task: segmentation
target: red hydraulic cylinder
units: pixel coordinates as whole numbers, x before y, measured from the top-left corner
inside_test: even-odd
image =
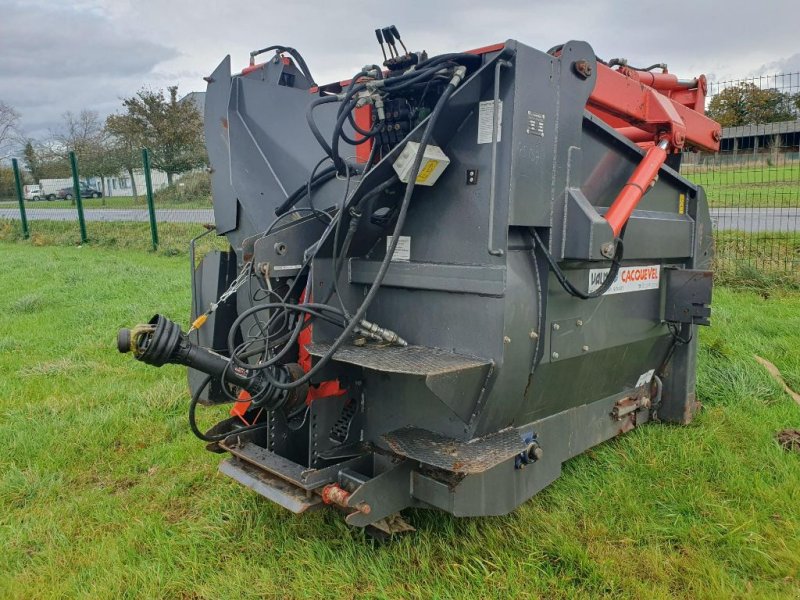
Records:
[[[657,144],[649,149],[606,213],[605,218],[611,227],[615,237],[617,237],[647,190],[653,182],[659,170],[666,160],[667,155],[666,151],[669,145],[668,140],[662,140]]]

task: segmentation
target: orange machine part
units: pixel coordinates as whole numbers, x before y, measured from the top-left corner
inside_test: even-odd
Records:
[[[346,393],[346,390],[340,387],[338,379],[323,382],[316,386],[309,386],[309,390],[306,399],[306,404],[309,405],[316,399],[325,397],[340,396]],[[311,357],[305,346],[312,342],[312,330],[313,326],[308,326],[298,335],[298,363],[305,372],[310,371],[312,364]],[[303,304],[305,297],[305,290],[300,296],[300,303]],[[307,315],[304,319],[308,320],[311,315]]]

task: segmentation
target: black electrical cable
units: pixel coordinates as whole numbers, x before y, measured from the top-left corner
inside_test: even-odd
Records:
[[[273,45],[262,49],[253,51],[250,54],[252,61],[257,56],[273,50],[282,53],[290,54],[295,60],[299,68],[309,83],[311,87],[317,86],[305,61],[300,53],[294,48],[281,45]]]
[[[254,371],[265,369],[275,364],[279,359],[283,357],[295,341],[301,330],[311,322],[307,320],[300,319],[292,334],[291,342],[285,346],[283,350],[269,360],[255,365],[250,364],[240,361],[236,355],[236,346],[234,342],[235,333],[243,321],[250,316],[258,312],[276,308],[303,313],[319,318],[325,311],[330,312],[341,318],[341,322],[330,320],[335,325],[344,326],[344,315],[338,309],[325,304],[313,303],[293,304],[285,303],[267,303],[254,306],[242,312],[235,320],[228,333],[228,347],[232,362],[235,366]]]
[[[329,160],[329,157],[325,157],[318,162],[314,167],[308,180],[306,186],[306,194],[309,207],[317,219],[323,222],[323,224],[327,225],[332,221],[332,217],[328,214],[318,210],[314,207],[313,200],[313,188],[312,183],[315,178],[316,171],[325,161]],[[321,218],[324,214],[325,219]],[[334,175],[335,177],[335,170]]]
[[[320,145],[327,156],[332,156],[332,152],[330,147],[324,137],[319,130],[313,116],[313,112],[316,107],[321,105],[339,101],[338,97],[334,95],[335,96],[322,96],[311,101],[308,106],[306,112],[306,119],[310,129],[315,138]]]
[[[367,310],[377,295],[385,277],[398,242],[400,234],[404,225],[413,192],[426,148],[432,135],[434,126],[447,102],[456,88],[455,84],[451,81],[443,92],[430,116],[423,132],[415,158],[411,168],[405,194],[403,198],[389,247],[370,288],[358,309],[340,335],[331,345],[328,350],[309,371],[294,381],[286,383],[275,381],[269,381],[273,386],[279,389],[291,389],[307,383],[330,361],[334,354],[349,337],[363,318]]]
[[[290,211],[307,193],[310,182],[312,189],[320,186],[336,176],[336,168],[332,166],[326,168],[319,172],[314,179],[310,179],[291,194],[279,207],[275,209],[275,214],[279,217]],[[329,158],[327,155],[321,162]]]
[[[623,245],[622,238],[625,229],[616,240],[616,246],[610,270],[600,287],[593,292],[585,293],[574,286],[568,279],[550,253],[547,247],[542,241],[535,229],[531,230],[536,243],[541,249],[547,261],[564,290],[573,296],[582,299],[590,299],[600,297],[609,289],[616,279],[623,257]]]
[[[246,369],[255,370],[264,370],[265,377],[276,389],[290,389],[305,383],[329,361],[335,351],[354,330],[374,298],[383,280],[398,239],[398,233],[402,228],[414,188],[417,173],[421,165],[424,149],[428,142],[434,125],[456,86],[451,82],[441,95],[428,119],[412,170],[411,178],[406,188],[406,193],[402,202],[390,248],[368,293],[349,325],[341,312],[328,306],[310,305],[322,311],[331,311],[346,324],[345,329],[328,352],[317,363],[310,371],[296,381],[287,383],[276,381],[268,368],[276,363],[293,347],[302,329],[310,324],[311,320],[327,316],[315,311],[309,311],[298,308],[305,305],[270,303],[253,307],[239,316],[232,326],[228,336],[229,348],[232,352],[231,362]],[[306,316],[298,318],[297,325],[292,332],[288,342],[283,349],[264,362],[254,365],[239,361],[237,351],[248,347],[233,348],[232,337],[245,318],[260,310],[270,310],[278,307],[285,311],[295,311]],[[404,83],[410,85],[425,78],[441,74],[441,69],[430,68],[428,74],[416,73]],[[337,130],[343,125],[342,114],[346,119],[353,108],[347,103],[343,103],[344,109],[337,119]],[[313,252],[308,253],[301,268],[302,275],[319,249],[319,244]],[[283,299],[288,299],[300,278],[298,274]],[[307,282],[306,298],[310,298],[311,278]],[[339,221],[342,217],[343,210],[336,217],[335,226],[339,227]],[[349,90],[352,95],[358,86],[352,84]],[[362,201],[371,196],[374,190],[362,197]],[[264,340],[265,349],[270,346],[269,341]],[[328,226],[328,231],[335,224],[331,222]],[[378,151],[373,147],[372,157]],[[274,314],[268,324],[278,315]]]
[[[188,419],[190,428],[194,435],[204,442],[216,442],[224,439],[231,435],[261,429],[269,425],[269,421],[264,421],[263,423],[251,425],[239,428],[226,433],[213,435],[208,435],[200,430],[196,422],[196,409],[201,394],[212,380],[212,376],[206,376],[192,395],[189,407]]]

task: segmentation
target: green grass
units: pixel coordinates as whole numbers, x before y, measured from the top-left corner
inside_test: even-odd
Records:
[[[0,218],[0,241],[17,242],[26,246],[76,246],[80,244],[80,230],[77,222],[29,220],[30,240],[24,240],[19,221]],[[87,221],[86,225],[89,241],[85,246],[92,248],[113,248],[129,250],[151,250],[152,244],[149,223]],[[159,239],[158,254],[167,255],[188,255],[189,240],[207,230],[201,224],[161,222],[157,224]],[[210,248],[226,249],[228,245],[226,239],[210,234],[198,242],[198,254],[202,254]]]
[[[695,183],[703,186],[711,208],[759,207],[782,208],[800,206],[800,162],[783,161],[779,158],[780,164],[773,166],[761,160],[755,161],[751,164],[729,164],[723,163],[708,165],[684,165],[680,173]]]
[[[83,199],[83,205],[85,209],[147,209],[147,202],[145,196],[133,197],[123,197],[89,198]],[[179,198],[163,200],[156,197],[155,202],[156,209],[211,209],[212,205],[210,197],[192,198]],[[26,209],[75,209],[75,203],[69,200],[54,200],[52,201],[25,201]],[[1,207],[18,207],[16,200],[0,203]]]
[[[785,233],[775,232],[746,233],[737,231],[716,231],[714,235],[715,245],[715,262],[714,269],[717,282],[741,288],[762,289],[777,286],[800,290],[800,232]]]
[[[188,275],[184,258],[102,248],[40,247],[0,242],[0,441],[0,597],[336,598],[607,597],[655,598],[800,597],[800,455],[779,450],[773,435],[782,428],[800,426],[800,410],[751,357],[755,352],[777,364],[792,387],[800,390],[800,354],[796,346],[800,320],[800,294],[773,291],[771,295],[716,289],[713,328],[702,330],[698,394],[705,407],[691,427],[648,425],[566,463],[562,478],[508,517],[460,520],[437,512],[411,511],[408,516],[419,532],[388,546],[375,546],[345,526],[340,515],[328,510],[296,517],[217,473],[218,456],[207,453],[187,428],[185,374],[179,367],[151,368],[115,352],[115,330],[145,319],[158,310],[186,325],[189,302]]]

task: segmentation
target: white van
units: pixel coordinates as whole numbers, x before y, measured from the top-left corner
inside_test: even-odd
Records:
[[[23,185],[23,194],[25,199],[29,201],[50,200],[55,199],[55,194],[44,194],[42,190],[40,185],[36,184],[29,185]]]

